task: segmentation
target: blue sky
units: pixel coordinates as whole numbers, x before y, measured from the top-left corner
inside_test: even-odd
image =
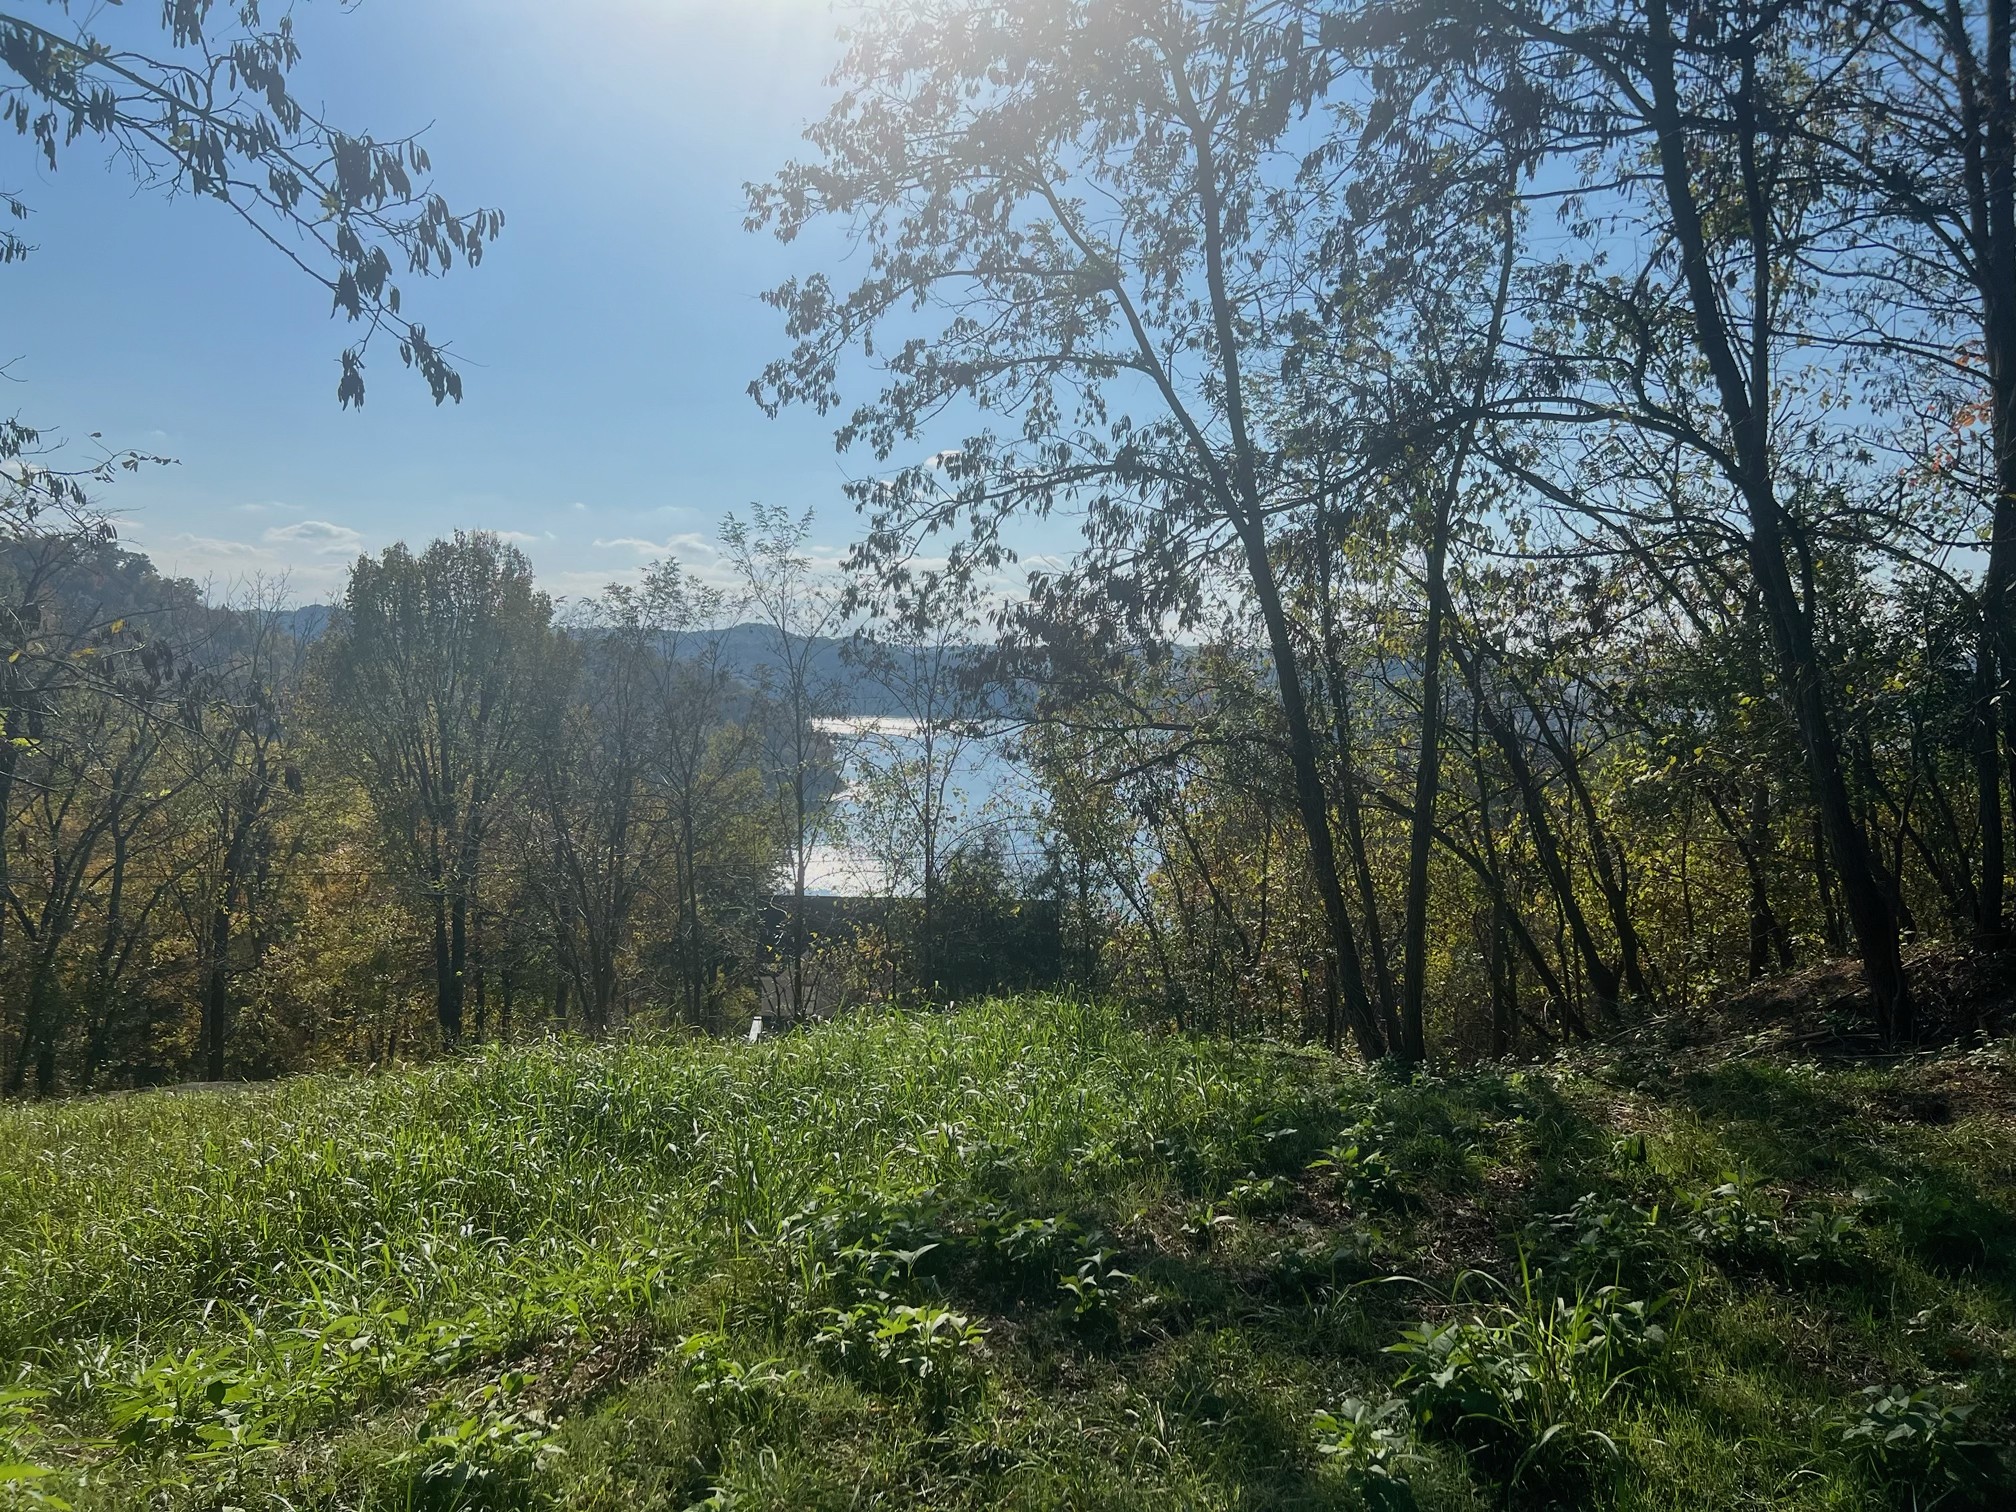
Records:
[[[837,552],[854,528],[840,485],[867,461],[835,455],[827,425],[808,412],[766,420],[744,389],[783,335],[759,291],[819,258],[816,243],[786,248],[742,230],[742,184],[781,165],[827,100],[822,80],[838,52],[825,0],[368,0],[352,12],[324,2],[297,8],[305,55],[300,92],[344,125],[390,135],[424,126],[439,185],[454,204],[501,204],[508,228],[481,268],[408,289],[408,310],[463,355],[467,400],[438,410],[389,347],[376,353],[363,413],[337,410],[335,356],[347,338],[318,290],[218,206],[141,193],[85,141],[50,175],[11,139],[0,180],[36,211],[25,232],[40,251],[0,275],[12,385],[0,405],[85,447],[88,433],[178,459],[106,490],[130,543],[224,596],[249,575],[287,573],[296,600],[332,597],[355,553],[464,527],[510,532],[557,594],[584,594],[668,551],[700,564],[721,514],[755,499],[820,511],[820,543]]]

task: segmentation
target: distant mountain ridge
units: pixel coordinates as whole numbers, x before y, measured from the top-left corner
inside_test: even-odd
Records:
[[[178,642],[200,660],[236,645],[245,621],[230,607],[209,603],[199,586],[188,579],[161,576],[146,553],[109,540],[81,544],[51,535],[0,542],[0,588],[36,578],[61,606],[63,619],[80,624],[106,624],[118,619]],[[846,657],[847,637],[813,637],[810,669],[816,683],[834,692],[836,717],[887,717],[908,713],[893,696]],[[717,631],[723,667],[751,687],[780,681],[785,674],[779,634],[770,626],[745,621]],[[341,610],[335,603],[311,603],[274,611],[279,628],[305,646],[326,634]]]
[[[837,717],[895,716],[906,712],[887,691],[849,662],[843,651],[849,641],[839,637],[814,637],[811,666],[814,680],[838,690],[840,706],[834,711]],[[783,678],[784,669],[778,633],[773,627],[746,621],[718,631],[723,667],[751,687]],[[303,641],[312,641],[325,634],[339,609],[333,604],[310,604],[281,612],[280,620],[290,634]]]

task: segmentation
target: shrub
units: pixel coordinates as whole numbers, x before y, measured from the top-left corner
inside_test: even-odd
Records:
[[[1326,1174],[1341,1197],[1355,1209],[1388,1205],[1400,1196],[1396,1170],[1381,1146],[1391,1133],[1390,1126],[1374,1127],[1368,1119],[1358,1125],[1311,1164],[1309,1170]]]
[[[28,1440],[32,1430],[31,1414],[35,1404],[45,1399],[48,1394],[32,1388],[0,1388],[0,1494],[11,1493],[17,1500],[31,1506],[45,1506],[61,1512],[69,1505],[38,1485],[54,1472],[30,1461]]]
[[[965,1316],[940,1307],[868,1301],[847,1309],[827,1309],[824,1323],[813,1343],[847,1373],[872,1389],[917,1396],[933,1409],[942,1409],[966,1383],[966,1364],[985,1338],[984,1331]]]
[[[1113,1314],[1120,1291],[1132,1281],[1132,1274],[1112,1264],[1108,1252],[1101,1250],[1080,1258],[1073,1273],[1066,1273],[1059,1281],[1059,1290],[1072,1297],[1071,1316],[1082,1325],[1109,1320]]]
[[[1724,1181],[1704,1194],[1688,1193],[1683,1198],[1687,1211],[1680,1224],[1683,1234],[1724,1265],[1734,1268],[1753,1268],[1782,1259],[1778,1220],[1759,1192],[1755,1181],[1727,1172]]]
[[[688,1378],[692,1395],[714,1421],[728,1426],[765,1425],[774,1422],[792,1387],[804,1379],[803,1369],[783,1368],[783,1362],[772,1357],[746,1364],[733,1359],[727,1337],[719,1332],[704,1332],[680,1338],[677,1347],[678,1358]]]
[[[1814,1207],[1782,1234],[1782,1245],[1789,1270],[1817,1278],[1837,1278],[1849,1276],[1867,1259],[1868,1247],[1865,1233],[1850,1214]]]
[[[1867,1387],[1859,1394],[1859,1406],[1841,1418],[1837,1425],[1841,1442],[1883,1488],[1894,1493],[1908,1491],[1917,1505],[1928,1505],[1981,1479],[1976,1459],[1988,1446],[1966,1437],[1973,1406],[1928,1389],[1913,1391],[1894,1384]]]
[[[1251,1218],[1276,1214],[1287,1208],[1295,1192],[1292,1183],[1280,1175],[1259,1176],[1250,1172],[1246,1178],[1233,1184],[1227,1194],[1227,1201],[1238,1212]]]
[[[1034,1297],[1047,1289],[1070,1255],[1082,1249],[1089,1237],[1077,1223],[1065,1216],[1016,1217],[1006,1208],[990,1207],[980,1212],[974,1227],[973,1243],[975,1264],[983,1280],[1015,1296]]]
[[[180,1356],[170,1356],[148,1363],[105,1390],[106,1416],[116,1442],[131,1453],[178,1453],[198,1461],[240,1455],[273,1447],[277,1443],[271,1405],[235,1362],[191,1350]]]
[[[1673,1267],[1673,1235],[1658,1206],[1642,1208],[1624,1197],[1606,1197],[1594,1192],[1582,1196],[1566,1211],[1546,1218],[1527,1231],[1528,1243],[1567,1273],[1582,1279],[1606,1278],[1617,1283],[1627,1278],[1640,1282],[1665,1281]]]
[[[1450,1434],[1496,1464],[1513,1487],[1536,1468],[1551,1482],[1587,1470],[1592,1452],[1614,1457],[1615,1443],[1592,1424],[1599,1412],[1668,1337],[1659,1318],[1667,1299],[1634,1300],[1616,1285],[1578,1291],[1573,1297],[1556,1297],[1539,1288],[1537,1275],[1522,1268],[1522,1287],[1516,1292],[1486,1277],[1505,1300],[1457,1322],[1415,1324],[1388,1350],[1409,1361],[1401,1380],[1423,1425]]]
[[[497,1383],[480,1391],[472,1408],[451,1399],[436,1400],[429,1408],[412,1446],[386,1462],[395,1480],[395,1504],[431,1512],[496,1512],[542,1504],[540,1478],[543,1467],[558,1451],[546,1422],[535,1410],[510,1405],[531,1379],[526,1376],[509,1372]]]
[[[1407,1469],[1420,1458],[1411,1439],[1409,1404],[1405,1398],[1388,1396],[1375,1403],[1359,1397],[1347,1397],[1335,1411],[1318,1411],[1313,1420],[1317,1451],[1342,1467],[1347,1485],[1375,1512],[1408,1512],[1415,1504]]]

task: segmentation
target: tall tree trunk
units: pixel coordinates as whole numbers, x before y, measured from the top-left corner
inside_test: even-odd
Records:
[[[1985,68],[1976,66],[1967,18],[1958,0],[1947,0],[1946,17],[1960,99],[1970,194],[1970,215],[1990,397],[1994,482],[1991,537],[1981,605],[1985,641],[1981,662],[1991,667],[1986,698],[1977,699],[1977,761],[1985,761],[2000,740],[2012,811],[2016,814],[2016,689],[2008,684],[2016,675],[2016,92],[2012,92],[2012,0],[1985,0]],[[1984,858],[1981,912],[1987,935],[2001,936],[2004,879],[1998,867],[1990,879],[1989,852],[2001,860],[2003,831],[1999,795],[1991,826],[1987,799],[1981,801]]]
[[[1336,861],[1329,802],[1322,778],[1293,635],[1290,631],[1266,537],[1258,473],[1245,416],[1239,324],[1229,295],[1225,264],[1225,224],[1213,134],[1189,94],[1189,80],[1179,67],[1171,72],[1196,162],[1196,185],[1202,221],[1206,279],[1232,446],[1231,478],[1211,459],[1225,505],[1239,537],[1268,639],[1286,723],[1297,804],[1349,1018],[1360,1053],[1371,1059],[1384,1055],[1390,1048],[1376,1019],[1364,981],[1357,944]]]
[[[463,1013],[467,983],[468,939],[468,900],[466,894],[458,891],[450,903],[450,966],[451,1011],[444,1021],[444,1028],[451,1028],[453,1040],[460,1040],[463,1028]]]
[[[1517,967],[1510,951],[1508,909],[1502,888],[1491,892],[1487,971],[1490,987],[1490,1055],[1497,1060],[1510,1053],[1513,1028],[1517,1021],[1516,982]],[[1478,824],[1481,847],[1485,855],[1495,861],[1496,851],[1491,794],[1480,784],[1478,792]]]
[[[444,1044],[451,1047],[459,1043],[462,1029],[460,938],[462,933],[461,900],[449,900],[437,891],[434,906],[434,947],[437,982],[437,1020]],[[451,910],[455,916],[451,924]]]
[[[806,892],[808,817],[808,803],[806,761],[801,751],[794,782],[794,801],[797,838],[793,866],[790,927],[791,947],[791,1024],[802,1023],[806,1015],[805,955],[808,945],[806,922]]]
[[[1555,727],[1538,700],[1515,675],[1510,679],[1532,717],[1536,733],[1554,757],[1588,834],[1591,869],[1607,908],[1618,941],[1623,985],[1640,999],[1649,1000],[1652,996],[1643,968],[1643,948],[1629,906],[1627,863],[1620,847],[1615,846],[1583,777],[1580,760],[1568,740]]]
[[[80,1091],[92,1091],[104,1056],[116,994],[116,979],[123,960],[124,903],[130,836],[126,829],[114,821],[112,861],[105,896],[103,928],[92,978],[91,1003],[94,1019],[79,1077]]]
[[[236,906],[251,840],[252,815],[248,809],[228,821],[228,838],[209,925],[202,1030],[206,1081],[223,1081],[230,1006],[230,959]]]
[[[937,894],[938,888],[936,844],[930,827],[927,823],[923,864],[920,937],[919,942],[920,979],[929,997],[934,1001],[938,997],[937,922]]]
[[[1589,1031],[1569,992],[1531,932],[1509,891],[1490,818],[1491,793],[1484,769],[1476,724],[1481,705],[1473,698],[1472,761],[1480,804],[1480,837],[1482,855],[1456,845],[1446,832],[1437,832],[1442,843],[1469,866],[1498,907],[1511,938],[1532,967],[1544,994],[1557,1010],[1564,1025],[1579,1039],[1589,1039]],[[1512,964],[1510,979],[1516,992],[1516,963]]]
[[[1371,961],[1375,1006],[1386,1042],[1397,1043],[1401,1037],[1397,994],[1364,830],[1362,801],[1359,791],[1348,679],[1335,610],[1332,562],[1333,530],[1326,510],[1316,546],[1319,605],[1324,676],[1328,687],[1340,791],[1338,801],[1366,931],[1365,947]],[[1334,1020],[1337,1003],[1337,982],[1326,974],[1326,1012]],[[1331,1049],[1340,1047],[1334,1028],[1326,1033]]]
[[[1741,822],[1728,812],[1721,800],[1710,793],[1709,803],[1734,843],[1744,865],[1748,889],[1747,902],[1748,937],[1747,978],[1754,981],[1765,975],[1775,954],[1779,969],[1789,970],[1794,963],[1790,937],[1771,900],[1766,858],[1772,846],[1772,822],[1769,786],[1760,779],[1748,784],[1748,796]]]
[[[1254,524],[1241,532],[1275,663],[1276,679],[1286,718],[1298,810],[1329,931],[1347,1011],[1360,1052],[1369,1059],[1383,1056],[1389,1048],[1376,1020],[1363,977],[1357,944],[1337,867],[1328,798],[1324,790],[1293,641],[1265,546]]]
[[[1648,0],[1650,35],[1646,56],[1651,88],[1651,116],[1672,230],[1684,273],[1698,346],[1712,375],[1731,434],[1736,463],[1733,480],[1742,493],[1749,520],[1748,555],[1769,624],[1772,643],[1800,734],[1816,810],[1857,946],[1865,980],[1875,1003],[1877,1032],[1891,1044],[1914,1033],[1913,1004],[1902,962],[1898,921],[1877,877],[1866,837],[1854,815],[1808,607],[1801,602],[1787,563],[1786,523],[1774,490],[1770,433],[1770,365],[1775,236],[1756,159],[1755,60],[1746,60],[1736,105],[1738,150],[1752,249],[1750,363],[1746,374],[1727,322],[1691,180],[1692,166],[1676,75],[1676,53],[1668,0]]]
[[[682,796],[680,824],[680,856],[678,864],[679,906],[682,931],[686,948],[682,951],[687,1021],[696,1027],[700,1024],[704,1008],[705,968],[701,956],[701,935],[698,904],[698,888],[696,871],[697,841],[692,812],[692,793]]]
[[[1501,1059],[1510,1053],[1513,1030],[1519,1015],[1517,961],[1508,947],[1509,932],[1506,907],[1502,899],[1494,899],[1491,906],[1491,985],[1490,1055],[1495,1059]]]
[[[25,1090],[28,1071],[39,1041],[43,1011],[38,993],[32,987],[25,999],[22,1027],[8,1071],[5,1087],[7,1096],[18,1096]]]

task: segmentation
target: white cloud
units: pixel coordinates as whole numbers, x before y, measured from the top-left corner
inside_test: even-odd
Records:
[[[263,539],[268,545],[286,550],[305,550],[317,556],[355,556],[363,545],[362,534],[351,528],[321,520],[307,520],[294,524],[271,528],[264,533]]]
[[[286,583],[289,597],[302,603],[330,598],[341,592],[352,559],[363,550],[364,536],[352,528],[320,519],[270,527],[253,540],[220,538],[189,532],[160,535],[147,531],[144,548],[162,572],[204,583],[213,599],[226,600],[252,582]]]
[[[713,559],[720,555],[718,545],[707,536],[691,532],[671,535],[663,542],[630,536],[594,539],[593,544],[597,549],[630,551],[649,556],[675,556],[684,559]]]
[[[658,540],[648,540],[642,536],[608,536],[594,541],[601,550],[632,550],[641,556],[674,556],[686,564],[702,571],[719,560],[723,549],[707,537],[692,531]]]
[[[550,533],[544,535],[512,530],[501,530],[493,532],[499,540],[507,544],[520,545],[532,544],[552,537]]]
[[[193,556],[211,562],[230,562],[242,564],[266,565],[273,561],[273,554],[252,543],[199,536],[183,532],[169,538],[164,549],[180,556]]]

